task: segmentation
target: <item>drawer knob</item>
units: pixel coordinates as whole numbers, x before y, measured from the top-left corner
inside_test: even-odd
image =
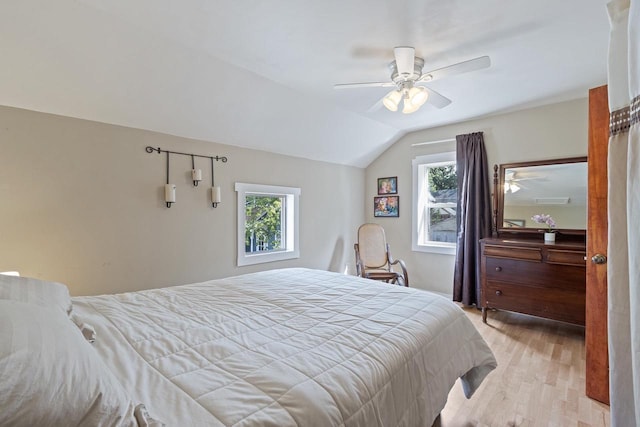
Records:
[[[498,272],[502,271],[502,267],[499,266],[494,269]]]
[[[498,296],[501,296],[502,295],[502,291],[500,290],[496,290],[495,294]]]

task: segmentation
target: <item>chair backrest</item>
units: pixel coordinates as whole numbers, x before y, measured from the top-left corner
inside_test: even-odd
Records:
[[[387,247],[384,229],[380,225],[369,223],[360,226],[358,230],[358,242],[360,258],[365,268],[382,268],[387,266],[388,260]]]

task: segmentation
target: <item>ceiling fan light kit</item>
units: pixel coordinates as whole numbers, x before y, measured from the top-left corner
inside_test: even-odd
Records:
[[[400,102],[402,98],[402,93],[398,90],[393,90],[386,95],[383,99],[383,104],[388,110],[393,111],[397,111]]]
[[[390,111],[397,111],[401,100],[404,100],[402,112],[408,114],[415,112],[425,103],[429,100],[432,105],[438,108],[444,108],[452,101],[432,89],[424,88],[422,84],[451,75],[459,74],[490,67],[491,62],[488,56],[480,57],[454,64],[423,74],[424,59],[416,56],[414,47],[402,46],[394,48],[395,60],[389,64],[391,82],[381,82],[337,84],[333,87],[337,89],[343,89],[373,87],[397,87],[383,97],[382,104]]]
[[[504,193],[515,193],[520,190],[520,186],[518,184],[511,182],[505,182],[504,187]]]
[[[409,114],[418,110],[428,99],[428,91],[422,87],[413,87],[409,89],[404,88],[400,90],[393,90],[386,95],[383,99],[383,104],[389,111],[397,111],[401,100],[404,100],[403,108],[402,112],[405,114]]]

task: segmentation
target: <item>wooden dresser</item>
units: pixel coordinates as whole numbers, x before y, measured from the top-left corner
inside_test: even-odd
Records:
[[[486,323],[487,310],[492,308],[518,312],[580,325],[585,325],[586,251],[585,243],[579,242],[559,242],[555,244],[545,244],[540,235],[539,240],[515,238],[487,238],[481,240],[481,290],[480,299],[484,323]]]

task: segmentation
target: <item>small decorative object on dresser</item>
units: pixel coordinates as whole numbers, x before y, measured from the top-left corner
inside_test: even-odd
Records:
[[[550,215],[546,214],[538,214],[534,215],[531,218],[535,223],[544,224],[548,227],[544,234],[544,239],[545,243],[555,243],[555,230],[552,229],[556,227],[556,221]]]

